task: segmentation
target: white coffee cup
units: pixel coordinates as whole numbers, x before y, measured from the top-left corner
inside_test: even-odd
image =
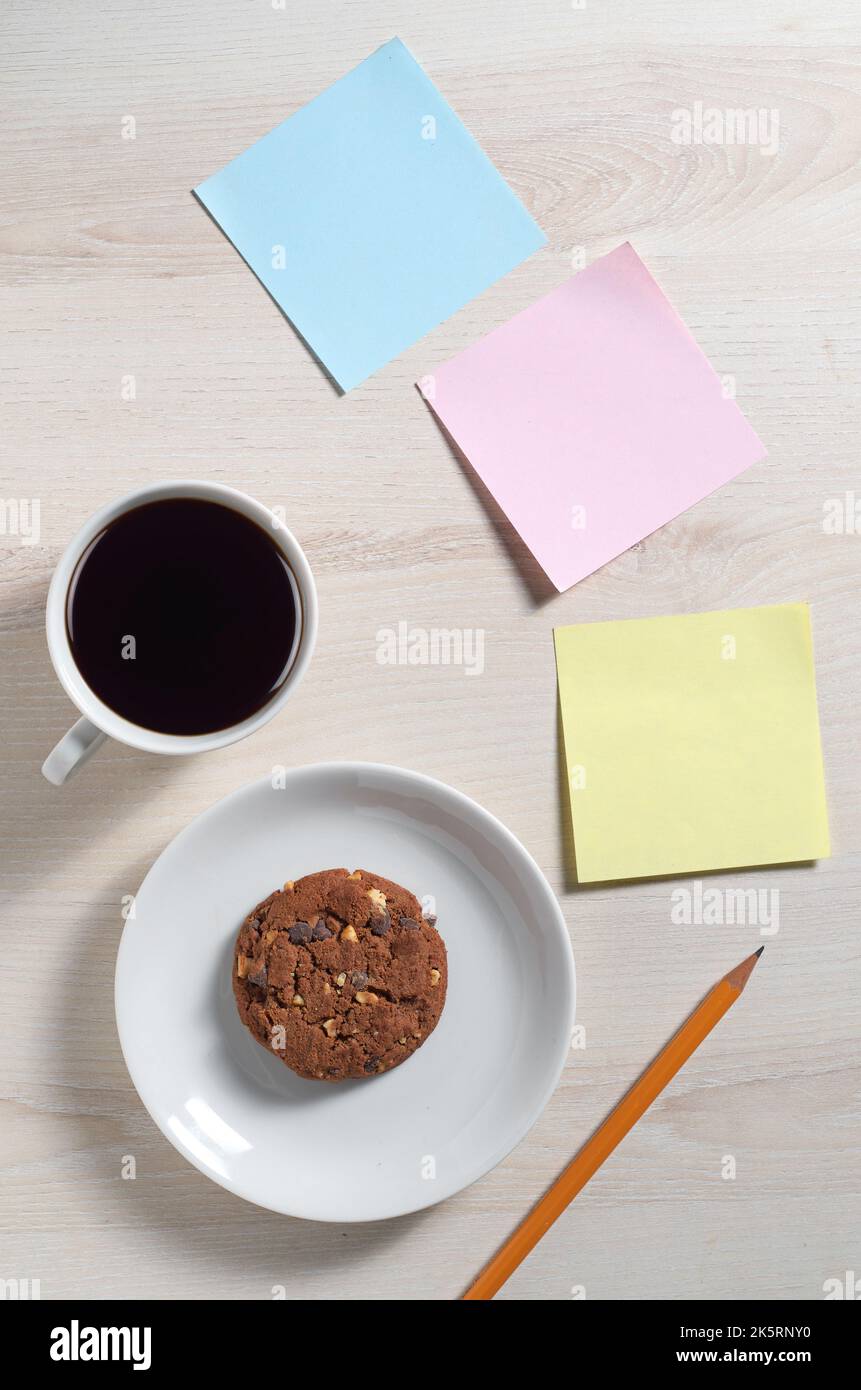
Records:
[[[257,501],[233,488],[213,483],[185,480],[148,485],[102,508],[89,519],[67,547],[53,575],[47,600],[46,627],[49,653],[60,682],[82,716],[47,756],[41,771],[53,785],[62,785],[109,737],[151,753],[178,755],[221,749],[254,733],[276,715],[299,683],[310,661],[317,635],[318,607],[315,583],[308,561],[294,536],[270,510]],[[288,675],[268,703],[248,718],[225,729],[193,736],[179,736],[154,731],[128,721],[100,700],[85,681],[76,664],[69,641],[66,618],[67,593],[75,570],[85,550],[107,525],[135,507],[169,498],[189,498],[218,502],[253,520],[269,533],[286,558],[293,585],[297,609],[296,638]]]

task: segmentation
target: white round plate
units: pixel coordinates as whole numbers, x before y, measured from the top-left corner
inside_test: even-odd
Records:
[[[289,770],[281,787],[263,779],[231,794],[192,822],[160,856],[143,883],[123,932],[116,969],[115,1011],[125,1061],[141,1099],[169,1141],[207,1176],[251,1202],[292,1216],[339,1222],[378,1220],[418,1210],[445,1199],[488,1172],[523,1138],[542,1111],[559,1078],[569,1045],[575,1005],[574,962],[561,909],[534,860],[503,825],[470,799],[437,780],[379,764],[331,763]],[[363,868],[400,882],[421,898],[432,896],[450,961],[448,997],[439,1025],[414,1056],[388,1074],[335,1084],[302,1080],[252,1038],[238,1018],[231,986],[232,947],[240,924],[256,903],[287,880],[332,867]]]

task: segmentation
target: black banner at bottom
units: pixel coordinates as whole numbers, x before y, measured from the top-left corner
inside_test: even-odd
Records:
[[[246,1374],[256,1348],[267,1348],[276,1365],[289,1347],[291,1377],[297,1373],[294,1357],[302,1361],[301,1340],[297,1346],[293,1311],[280,1301],[236,1305],[220,1302],[22,1302],[5,1302],[6,1330],[19,1346],[27,1346],[27,1367],[61,1375],[97,1375],[103,1368],[147,1375],[193,1371],[195,1379],[212,1371],[222,1376],[235,1370]],[[778,1367],[805,1366],[821,1372],[844,1366],[851,1354],[850,1335],[857,1333],[856,1314],[839,1302],[606,1302],[569,1301],[553,1315],[547,1331],[565,1338],[564,1346],[599,1359],[606,1372],[668,1369],[701,1365]],[[342,1300],[336,1317],[341,1347],[352,1345],[351,1304],[362,1300]],[[489,1333],[504,1302],[510,1316],[514,1301],[497,1299],[488,1314],[491,1323],[477,1325]],[[440,1347],[442,1305],[434,1303],[434,1342]],[[514,1327],[508,1320],[500,1347],[510,1346]],[[476,1314],[463,1311],[458,1329],[473,1325]],[[408,1335],[408,1303],[398,1317]],[[367,1311],[363,1308],[360,1313],[367,1334]],[[529,1320],[529,1335],[534,1337],[535,1323]],[[427,1331],[427,1309],[420,1315]]]

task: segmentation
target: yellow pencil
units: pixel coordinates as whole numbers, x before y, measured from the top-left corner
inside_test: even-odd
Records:
[[[764,948],[760,947],[715,984],[703,1000],[560,1175],[463,1296],[466,1300],[487,1300],[492,1298],[653,1102],[740,995]]]

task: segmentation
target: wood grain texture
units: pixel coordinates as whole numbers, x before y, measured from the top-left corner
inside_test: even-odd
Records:
[[[57,8],[19,0],[2,12],[6,156],[0,176],[3,466],[0,496],[41,500],[40,544],[0,535],[0,680],[3,690],[0,814],[3,840],[0,1108],[0,1277],[40,1278],[43,1296],[267,1299],[278,1284],[293,1298],[453,1298],[712,982],[761,940],[751,927],[673,927],[668,882],[576,890],[560,804],[552,625],[806,598],[811,600],[834,856],[818,866],[716,876],[717,885],[779,887],[781,923],[743,1000],[499,1295],[509,1299],[630,1298],[821,1298],[823,1281],[861,1267],[859,988],[859,535],[823,533],[823,503],[861,485],[858,459],[860,22],[851,0],[589,2],[581,11],[562,0],[298,5],[275,10],[268,0],[71,0]],[[360,757],[407,765],[454,783],[506,822],[537,858],[563,902],[576,954],[586,1050],[572,1053],[560,1087],[532,1134],[493,1174],[443,1206],[391,1223],[342,1229],[274,1218],[221,1191],[183,1161],[151,1124],[128,1080],[115,1032],[111,991],[121,903],[176,831],[219,797],[274,765]],[[566,594],[558,596],[449,450],[413,386],[414,379],[563,280],[576,247],[592,259],[630,237],[720,372],[735,375],[740,403],[769,448],[769,458]],[[404,38],[550,236],[548,247],[354,392],[341,399],[188,190],[395,33]],[[199,760],[158,760],[110,745],[62,792],[42,782],[39,763],[75,713],[50,671],[42,626],[51,567],[92,509],[142,482],[177,475],[224,480],[284,508],[317,573],[323,618],[313,670],[286,712],[252,741]],[[486,673],[377,666],[375,631],[399,622],[487,629]],[[674,145],[671,112],[694,103],[779,110],[782,140],[773,159],[747,147]],[[137,1180],[121,1180],[124,1154],[136,1156]],[[725,1154],[736,1156],[737,1179],[720,1178]],[[121,399],[121,379],[135,375],[136,400]],[[126,115],[135,116],[136,140],[120,139]]]

